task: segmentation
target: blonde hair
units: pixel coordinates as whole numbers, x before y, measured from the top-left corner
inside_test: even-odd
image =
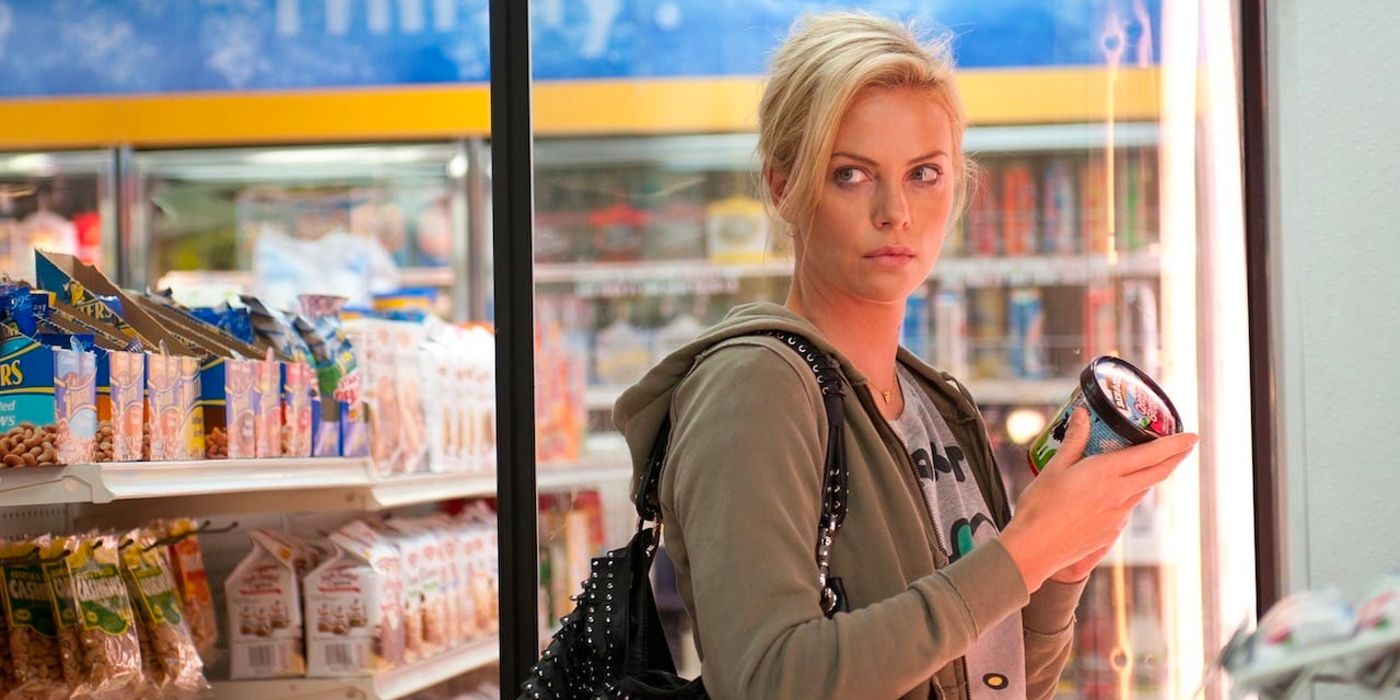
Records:
[[[961,148],[966,120],[954,73],[948,37],[923,42],[915,26],[863,13],[833,12],[802,17],[794,24],[790,34],[771,59],[770,74],[759,106],[759,152],[764,180],[758,188],[770,209],[780,221],[807,223],[816,211],[839,124],[858,92],[867,87],[909,87],[928,90],[947,109],[953,133],[952,173],[955,191],[953,219],[965,203],[972,166]],[[786,180],[780,201],[775,202],[766,181],[771,174]]]

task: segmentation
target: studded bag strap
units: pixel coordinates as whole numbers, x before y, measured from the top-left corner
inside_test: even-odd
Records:
[[[849,474],[845,464],[843,384],[837,362],[801,335],[784,331],[769,330],[757,334],[773,337],[781,341],[802,357],[818,382],[828,423],[828,437],[823,465],[822,508],[818,524],[818,536],[815,554],[819,584],[822,588],[820,606],[827,617],[849,609],[841,579],[830,574],[830,557],[835,535],[842,525],[847,511]],[[634,501],[639,518],[638,532],[649,522],[662,523],[659,501],[659,484],[665,460],[671,425],[669,415],[663,421],[654,442]]]

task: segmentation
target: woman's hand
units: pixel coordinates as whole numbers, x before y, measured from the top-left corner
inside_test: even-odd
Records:
[[[1014,516],[1000,538],[1020,570],[1028,591],[1035,592],[1050,576],[1062,581],[1077,581],[1086,576],[1118,538],[1132,510],[1149,489],[1168,477],[1198,442],[1198,436],[1189,433],[1159,438],[1149,443],[1081,459],[1089,433],[1087,412],[1080,408],[1073,413],[1067,433],[1058,453],[1021,496]]]

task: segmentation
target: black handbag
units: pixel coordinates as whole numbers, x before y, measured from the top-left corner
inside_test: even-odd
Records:
[[[701,679],[688,680],[678,677],[662,628],[649,578],[663,527],[658,491],[670,430],[669,417],[664,420],[655,441],[634,501],[639,515],[638,530],[627,546],[592,560],[590,578],[582,583],[582,592],[573,598],[578,606],[561,620],[561,626],[522,686],[520,700],[692,700],[708,697]],[[828,423],[828,438],[824,465],[822,511],[817,526],[816,571],[821,590],[820,608],[827,617],[849,610],[840,578],[830,575],[831,546],[846,514],[848,478],[844,456],[844,428],[843,387],[835,361],[802,337],[781,330],[761,333],[781,340],[804,358],[820,385]]]

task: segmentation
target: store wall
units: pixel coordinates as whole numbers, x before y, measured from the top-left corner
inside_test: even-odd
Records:
[[[1286,586],[1289,591],[1334,583],[1354,595],[1379,573],[1400,565],[1400,457],[1395,447],[1400,404],[1400,240],[1395,224],[1400,221],[1400,134],[1393,127],[1400,115],[1400,42],[1400,6],[1392,0],[1279,0],[1269,3],[1268,45],[1272,108],[1271,187],[1273,226],[1276,360],[1285,502]],[[1357,690],[1319,685],[1316,698],[1362,697]]]

